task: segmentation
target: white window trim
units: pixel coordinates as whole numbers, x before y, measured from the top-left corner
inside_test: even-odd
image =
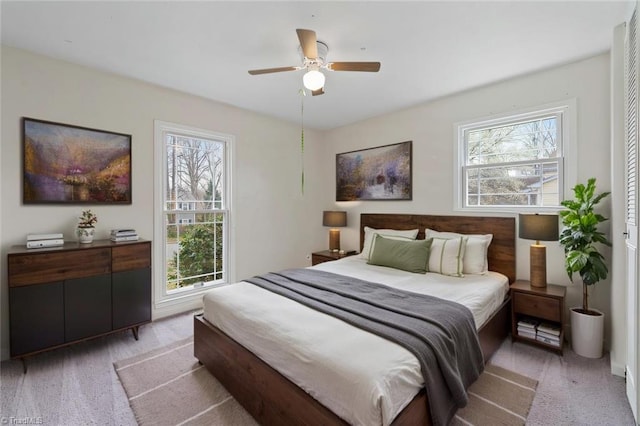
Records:
[[[154,120],[154,239],[153,246],[154,250],[153,263],[154,279],[153,292],[154,310],[165,312],[156,316],[161,316],[182,311],[178,305],[183,305],[185,310],[193,308],[195,302],[200,300],[203,292],[210,290],[213,286],[198,287],[168,294],[166,290],[166,279],[165,270],[166,260],[164,216],[164,198],[166,182],[164,178],[164,170],[166,163],[166,148],[164,135],[168,132],[199,138],[220,140],[226,142],[225,153],[225,189],[226,193],[225,206],[227,211],[223,237],[227,243],[227,251],[224,261],[224,269],[227,282],[235,282],[235,235],[232,215],[233,207],[233,195],[232,188],[235,177],[232,160],[235,156],[235,137],[231,135],[169,122]]]
[[[559,177],[561,187],[565,197],[571,193],[571,189],[577,180],[577,122],[576,118],[577,106],[576,97],[562,101],[481,118],[454,123],[454,147],[453,164],[454,176],[453,181],[454,211],[477,212],[558,212],[562,207],[522,206],[488,206],[484,207],[474,206],[464,207],[464,190],[461,185],[464,181],[463,170],[465,158],[464,134],[466,130],[481,127],[485,127],[510,121],[522,120],[547,113],[562,113],[563,162],[559,165],[562,173]]]

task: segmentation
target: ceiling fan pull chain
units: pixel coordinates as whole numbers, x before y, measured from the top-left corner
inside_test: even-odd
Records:
[[[300,89],[299,94],[300,92],[301,98],[301,193],[304,197],[304,185],[305,181],[304,170],[304,98],[306,95],[305,89]]]

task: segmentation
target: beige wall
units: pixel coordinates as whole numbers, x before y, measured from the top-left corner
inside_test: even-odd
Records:
[[[603,54],[589,59],[480,88],[327,132],[324,142],[328,148],[319,160],[327,168],[334,167],[335,153],[411,140],[413,141],[413,201],[354,202],[340,203],[352,218],[363,212],[401,212],[443,214],[466,214],[454,211],[453,177],[454,169],[454,123],[462,122],[534,107],[575,98],[577,105],[577,180],[584,183],[590,177],[596,177],[599,191],[611,191],[610,146],[610,67],[608,54]],[[612,326],[624,328],[624,310],[612,310],[611,306],[623,306],[624,300],[611,301],[612,285],[623,286],[622,280],[612,282],[611,275],[608,280],[601,282],[593,288],[590,305],[606,313],[606,346],[609,346]],[[567,286],[567,308],[581,304],[581,285],[571,285],[563,266],[563,251],[558,242],[547,242],[548,282]],[[529,241],[519,240],[517,246],[517,277],[523,279],[529,278]],[[353,222],[342,234],[343,247],[356,248],[358,244],[358,222]],[[624,342],[619,342],[611,363],[619,365],[615,370],[620,372],[619,366],[624,366]],[[334,194],[333,181],[327,181],[320,193],[330,202]],[[609,198],[603,206],[605,215],[612,216]],[[622,239],[616,238],[612,241],[617,245],[622,243]],[[571,188],[577,182],[566,182],[566,187]]]
[[[125,206],[91,206],[99,217],[97,236],[106,238],[111,227],[133,227],[146,239],[153,239],[154,167],[162,167],[153,163],[154,119],[235,135],[234,177],[232,198],[235,271],[238,279],[275,269],[309,265],[306,255],[327,245],[321,223],[321,211],[329,206],[321,205],[315,190],[320,170],[312,159],[317,155],[319,132],[305,131],[305,160],[306,184],[305,195],[301,194],[300,126],[197,97],[2,46],[1,68],[2,108],[0,191],[2,195],[0,236],[2,273],[1,310],[2,359],[8,358],[8,313],[6,272],[6,252],[11,245],[24,244],[27,233],[63,232],[66,239],[75,240],[73,232],[82,205],[23,205],[21,201],[21,117],[28,117],[132,134],[132,204]],[[154,319],[164,313],[154,309]],[[154,269],[154,280],[162,279]],[[297,102],[291,108],[300,109]]]

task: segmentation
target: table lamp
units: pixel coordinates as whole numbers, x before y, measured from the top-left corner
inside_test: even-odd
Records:
[[[335,228],[340,227],[345,227],[347,224],[347,216],[345,211],[323,211],[323,226],[327,226],[332,228],[329,232],[329,247],[330,251],[335,252],[340,250],[340,230]]]
[[[542,288],[546,287],[546,246],[540,244],[540,241],[557,241],[559,237],[558,215],[519,214],[519,237],[523,239],[536,240],[536,243],[530,246],[530,286],[535,287]]]

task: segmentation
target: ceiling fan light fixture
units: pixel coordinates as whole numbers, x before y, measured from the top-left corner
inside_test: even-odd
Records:
[[[323,73],[317,70],[312,69],[306,73],[303,77],[303,83],[305,87],[309,90],[314,91],[320,89],[324,86],[325,81],[325,77]]]
[[[303,77],[303,93],[305,90],[311,91],[313,96],[324,94],[325,75],[320,71],[322,68],[331,71],[379,72],[380,68],[380,62],[327,62],[326,59],[329,48],[326,43],[317,40],[315,31],[306,29],[296,29],[299,42],[299,46],[298,50],[301,57],[302,65],[272,68],[249,70],[249,75],[256,75],[289,71],[304,70],[306,71]]]

